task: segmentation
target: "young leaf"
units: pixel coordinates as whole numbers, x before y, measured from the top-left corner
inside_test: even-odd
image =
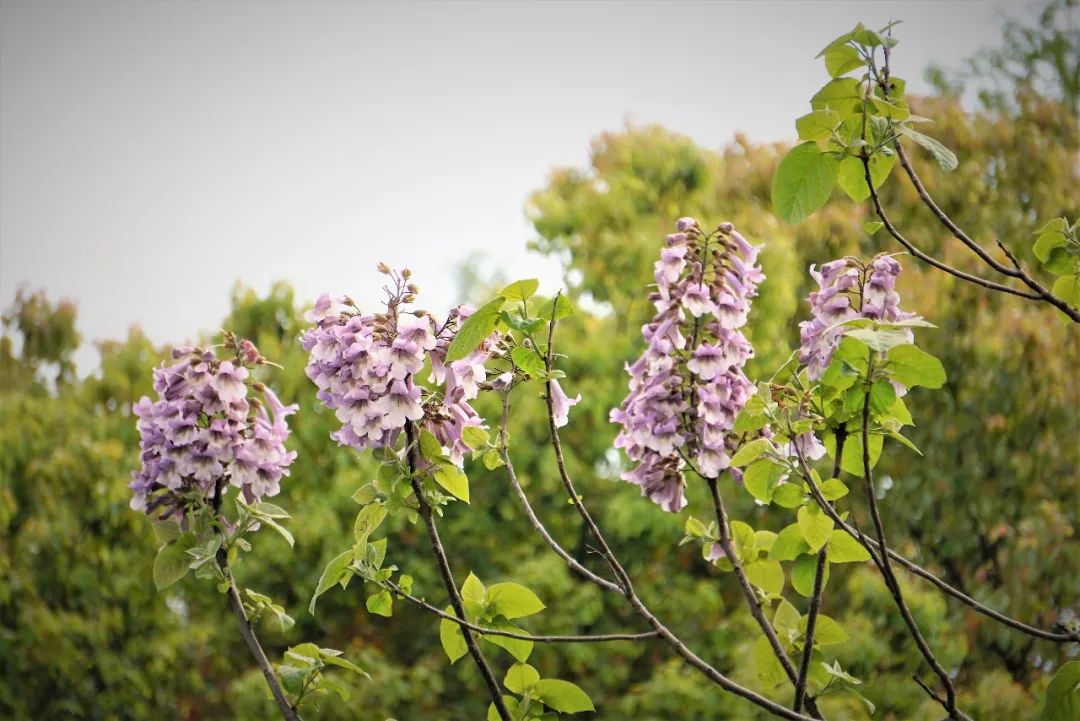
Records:
[[[827,140],[841,121],[839,114],[828,108],[818,109],[796,119],[796,127],[800,140],[809,141]]]
[[[845,530],[841,529],[834,529],[830,535],[827,551],[827,558],[830,563],[864,562],[870,560],[871,556],[864,546]]]
[[[518,694],[523,694],[525,690],[540,680],[538,672],[531,665],[523,663],[518,663],[511,666],[508,670],[503,682],[507,689]]]
[[[1045,699],[1041,715],[1039,721],[1074,721],[1080,717],[1080,661],[1071,661],[1062,665],[1057,671],[1047,687]]]
[[[353,551],[350,549],[337,556],[327,564],[320,578],[315,592],[309,604],[309,613],[314,614],[317,599],[339,581],[346,572],[354,557]]]
[[[800,508],[797,514],[799,528],[811,551],[815,553],[829,541],[834,524],[833,520],[823,512],[815,505],[808,505]]]
[[[785,472],[784,468],[776,464],[772,460],[763,458],[752,463],[745,471],[743,480],[746,490],[758,500],[767,503],[771,501],[777,483]]]
[[[545,359],[541,357],[535,349],[522,346],[512,348],[511,357],[515,365],[533,378],[543,379],[547,375]]]
[[[823,483],[820,488],[820,492],[825,499],[831,501],[839,499],[848,494],[849,491],[846,485],[840,480],[836,478],[830,478]]]
[[[850,156],[840,161],[838,168],[838,174],[837,181],[842,190],[855,202],[861,202],[867,200],[871,194],[865,178],[865,170],[862,160],[855,156]],[[874,190],[878,189],[890,174],[895,164],[896,155],[886,156],[878,152],[870,157],[871,178],[874,184]]]
[[[561,320],[573,314],[574,310],[573,304],[570,301],[564,294],[560,294],[554,298],[546,301],[540,304],[536,311],[537,317],[550,321],[553,315],[556,321]]]
[[[434,479],[437,483],[454,496],[463,501],[469,504],[469,483],[466,474],[456,466],[451,463],[442,463],[436,469],[433,474]]]
[[[853,78],[837,78],[832,80],[820,89],[811,99],[811,107],[816,110],[828,107],[839,113],[842,121],[860,112],[862,96],[859,82]]]
[[[483,584],[474,574],[470,572],[467,577],[461,588],[461,596],[465,600],[482,606],[486,601],[486,590]]]
[[[731,459],[731,466],[738,467],[747,465],[758,458],[771,447],[770,441],[765,438],[759,438],[742,445]]]
[[[829,617],[824,615],[818,615],[815,625],[815,633],[814,640],[815,646],[822,647],[830,645],[835,645],[847,641],[850,637],[836,621]],[[808,623],[808,616],[804,616],[800,621],[799,628],[805,634]]]
[[[443,456],[443,449],[440,443],[433,433],[426,428],[421,428],[419,436],[419,446],[422,457],[429,462],[435,462]]]
[[[461,324],[447,350],[445,362],[449,363],[463,358],[476,349],[495,329],[498,322],[500,309],[506,300],[501,296],[497,296],[472,314]]]
[[[747,579],[755,586],[762,589],[771,594],[777,595],[781,594],[784,586],[785,576],[779,561],[766,559],[760,559],[746,564],[744,568]]]
[[[533,691],[537,699],[547,706],[561,713],[574,713],[595,710],[593,703],[587,694],[579,687],[569,682],[555,679],[544,679],[536,683]]]
[[[387,590],[383,590],[378,593],[369,596],[366,601],[366,607],[369,612],[386,617],[392,617],[392,598],[390,594]]]
[[[791,585],[801,595],[805,597],[812,596],[816,573],[817,557],[813,555],[805,555],[796,559],[791,571]],[[829,564],[826,562],[823,583],[827,583],[829,576]]]
[[[188,571],[192,559],[187,553],[187,547],[180,543],[169,543],[160,548],[153,564],[153,579],[158,591],[166,589],[184,578]]]
[[[932,389],[941,388],[946,380],[946,373],[942,364],[937,358],[914,345],[904,344],[892,348],[888,353],[888,363],[887,367],[893,379],[909,388],[917,386],[921,386]]]
[[[536,614],[543,610],[545,606],[535,594],[527,588],[515,583],[506,582],[495,584],[486,590],[486,599],[489,607],[507,619],[514,619]]]
[[[462,440],[469,448],[474,450],[485,446],[489,443],[490,437],[489,432],[484,428],[477,426],[465,426],[461,431]]]
[[[773,179],[771,198],[778,215],[788,223],[800,222],[818,209],[827,201],[836,183],[839,163],[834,155],[823,153],[813,141],[794,146],[780,162]]]
[[[444,618],[440,620],[439,634],[442,647],[452,665],[469,651],[459,624]],[[450,615],[454,615],[453,608],[448,606],[444,611]]]
[[[495,635],[485,635],[481,637],[486,641],[505,649],[519,662],[527,662],[535,643],[527,640]],[[486,624],[492,629],[501,631],[527,635],[524,630],[506,621],[496,620]]]
[[[767,687],[772,687],[787,679],[784,669],[777,658],[766,636],[760,636],[754,643],[754,659],[757,676],[761,683]]]
[[[778,485],[773,492],[772,498],[772,502],[786,508],[796,508],[802,505],[804,501],[804,494],[802,489],[799,484],[789,482]]]
[[[1074,275],[1059,277],[1052,287],[1052,293],[1057,296],[1070,305],[1076,307],[1080,307],[1080,275]]]
[[[947,171],[955,170],[958,165],[958,161],[955,154],[938,141],[905,125],[894,125],[895,129],[901,134],[918,144],[928,151],[942,168]]]
[[[536,279],[524,279],[512,283],[504,288],[499,294],[502,297],[507,301],[525,301],[534,295],[539,286],[539,281]]]
[[[358,543],[365,543],[370,535],[383,521],[387,515],[387,511],[385,507],[378,503],[374,503],[366,506],[359,511],[354,522],[354,540]]]
[[[824,60],[827,71],[831,77],[836,78],[856,69],[863,67],[865,63],[854,47],[845,44],[838,46],[831,46],[824,51]]]
[[[768,558],[779,561],[792,561],[802,555],[810,552],[810,548],[803,537],[802,532],[797,523],[788,526],[779,533],[770,550]]]

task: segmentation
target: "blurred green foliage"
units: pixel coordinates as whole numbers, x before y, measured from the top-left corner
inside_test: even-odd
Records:
[[[0,712],[10,719],[266,719],[276,713],[219,593],[190,577],[165,593],[156,594],[150,574],[156,545],[148,520],[128,509],[127,479],[138,458],[132,402],[150,390],[149,368],[165,356],[135,329],[123,340],[100,343],[101,369],[83,381],[75,376],[70,357],[78,342],[73,306],[21,294],[14,303],[0,347]],[[797,342],[796,323],[805,314],[806,267],[844,254],[896,250],[861,232],[869,210],[840,197],[798,227],[783,225],[770,211],[770,179],[785,146],[756,144],[741,136],[718,152],[699,148],[689,139],[652,126],[605,134],[594,142],[589,167],[557,170],[529,203],[536,250],[565,260],[567,289],[581,310],[559,329],[568,393],[584,392],[564,436],[571,473],[647,602],[704,657],[746,685],[757,686],[752,648],[759,634],[731,577],[719,574],[690,546],[679,548],[683,519],[664,513],[619,481],[607,413],[626,393],[622,364],[637,354],[653,260],[675,217],[691,214],[711,224],[730,219],[748,239],[767,244],[761,258],[768,278],[749,326],[757,352],[751,378],[778,366]],[[1080,425],[1080,338],[1053,309],[988,293],[906,260],[900,288],[907,306],[940,326],[920,338],[950,371],[945,390],[920,394],[910,403],[917,425],[911,435],[926,457],[891,448],[879,465],[885,522],[895,546],[990,606],[1043,627],[1078,610],[1080,494],[1076,432]],[[371,478],[374,465],[328,439],[336,419],[316,403],[299,344],[300,307],[289,286],[279,283],[265,297],[238,286],[223,326],[253,341],[284,368],[266,376],[285,401],[300,403],[290,444],[300,455],[277,501],[294,515],[295,552],[273,534],[262,534],[236,571],[238,581],[284,604],[298,624],[285,634],[271,622],[259,629],[272,660],[300,640],[337,648],[372,674],[372,682],[343,677],[352,699],[328,699],[311,717],[321,719],[482,719],[488,702],[474,668],[465,661],[448,666],[438,641],[438,621],[400,603],[389,620],[366,613],[358,584],[322,596],[316,618],[304,611],[324,564],[350,543],[354,490]],[[1072,110],[1022,89],[1012,107],[969,114],[951,97],[924,99],[912,110],[936,120],[935,134],[962,159],[951,176],[918,156],[919,171],[943,208],[985,246],[999,238],[1032,267],[1030,235],[1040,217],[1076,217],[1079,135]],[[488,582],[515,580],[536,591],[549,610],[523,624],[536,633],[598,633],[644,629],[623,603],[575,580],[533,533],[501,473],[471,464],[472,505],[453,504],[439,525],[460,582],[470,570]],[[955,669],[964,708],[976,718],[1033,718],[1052,669],[1067,659],[1067,649],[1011,632],[943,598],[919,580],[903,576],[911,608],[947,668]],[[579,682],[606,719],[757,719],[765,716],[713,686],[654,642],[538,647],[530,661],[542,675]],[[837,567],[827,589],[823,611],[841,621],[853,639],[837,649],[844,668],[864,679],[878,719],[925,719],[937,709],[910,681],[921,665],[881,580],[871,567]],[[540,399],[529,388],[517,392],[511,428],[514,465],[550,531],[588,567],[603,570],[557,480]],[[894,178],[881,190],[896,223],[924,248],[969,271],[977,267],[920,206],[912,190]],[[415,577],[415,592],[441,604],[445,599],[422,529],[398,518],[388,521],[388,560]],[[777,531],[789,522],[782,509],[763,509],[730,483],[724,490],[734,517]],[[871,718],[857,701],[836,698],[821,703],[829,719]],[[706,489],[692,486],[688,512],[707,517]],[[513,659],[493,648],[488,653],[500,677]],[[496,419],[491,400],[480,412]]]

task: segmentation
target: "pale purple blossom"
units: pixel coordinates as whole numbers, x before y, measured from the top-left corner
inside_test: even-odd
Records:
[[[758,251],[727,223],[711,233],[702,232],[693,218],[681,218],[677,223],[678,232],[668,236],[655,270],[656,290],[650,297],[657,312],[641,332],[648,346],[638,361],[627,366],[630,392],[620,407],[611,411],[610,420],[623,426],[614,443],[637,465],[621,477],[640,486],[643,494],[668,511],[676,512],[685,506],[684,457],[692,459],[698,472],[713,479],[730,466],[733,421],[755,390],[742,369],[754,351],[739,328],[745,325],[756,287],[765,278],[756,262]]]
[[[249,371],[243,364],[249,358],[263,361],[254,346],[248,343],[237,348],[241,361],[218,360],[213,352],[189,347],[175,349],[172,356],[180,362],[154,370],[154,387],[160,397],[156,402],[144,396],[133,407],[140,436],[141,468],[133,473],[131,508],[164,518],[184,516],[196,499],[192,495],[201,496],[206,504],[221,496],[229,485],[237,487],[249,503],[279,493],[279,479],[288,474],[296,453],[285,448],[289,432],[285,418],[296,412],[296,405],[284,405],[271,390],[260,384],[251,392],[248,381]],[[249,403],[249,399],[261,395],[261,404]]]
[[[581,401],[582,396],[579,394],[574,398],[569,398],[562,389],[557,379],[550,380],[550,387],[553,415],[556,427],[562,427],[568,424],[568,419],[569,409]]]

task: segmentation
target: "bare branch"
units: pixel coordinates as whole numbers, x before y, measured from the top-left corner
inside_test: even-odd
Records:
[[[419,465],[417,457],[418,449],[415,428],[412,421],[406,421],[405,426],[407,458],[410,472],[410,480],[419,505],[419,512],[425,524],[431,545],[453,608],[458,618],[462,620],[466,619],[465,609],[443,546],[438,534],[431,507],[424,495],[417,473]],[[506,706],[498,683],[490,668],[471,631],[462,627],[462,633],[468,649],[486,684],[494,706],[503,721],[513,721]]]

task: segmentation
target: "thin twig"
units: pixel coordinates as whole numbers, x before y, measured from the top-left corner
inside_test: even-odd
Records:
[[[509,413],[509,397],[511,390],[506,390],[503,399],[503,411],[499,434],[499,451],[512,487],[519,499],[532,526],[552,550],[567,563],[570,569],[604,589],[621,595],[623,592],[620,586],[596,574],[585,567],[562,547],[549,533],[534,511],[519,481],[509,454],[507,439],[507,428]]]
[[[878,545],[883,552],[881,568],[885,582],[904,621],[918,649],[939,679],[945,689],[946,695],[944,706],[950,717],[959,721],[967,718],[957,707],[956,692],[948,672],[943,668],[922,634],[904,599],[902,591],[891,566],[887,552],[888,548],[876,498],[869,447],[870,401],[871,389],[867,387],[864,397],[862,416],[862,460],[865,491],[877,537]],[[871,353],[868,372],[873,371],[873,355]]]
[[[899,564],[915,575],[929,582],[947,595],[961,602],[973,610],[1008,627],[1039,639],[1060,643],[1080,642],[1080,631],[1058,633],[1035,627],[1008,616],[984,605],[962,591],[949,584],[925,568],[898,553],[889,547],[887,551],[889,559]],[[873,561],[879,568],[881,564],[880,551],[877,541],[865,535],[855,526],[846,522],[832,507],[822,495],[811,475],[805,459],[798,452],[802,478],[808,485],[812,496],[817,504],[834,522],[835,526],[841,528],[858,540],[870,554]]]
[[[540,643],[597,643],[617,641],[633,641],[650,639],[659,636],[656,631],[636,633],[599,634],[587,635],[533,635],[493,629],[474,624],[447,613],[420,598],[403,591],[399,585],[391,581],[383,581],[382,585],[397,595],[411,602],[426,611],[441,618],[455,623],[464,628],[483,635],[498,636]]]
[[[631,606],[668,644],[686,662],[722,688],[751,702],[781,718],[797,721],[812,721],[810,717],[795,712],[731,680],[698,656],[676,635],[665,624],[659,620],[635,593],[630,578],[608,545],[601,532],[582,502],[566,469],[554,413],[551,380],[545,382],[549,431],[561,480],[570,498],[596,542],[599,551],[614,571],[622,592]],[[549,374],[552,368],[553,340],[555,322],[554,311],[549,323],[545,364]]]
[[[437,560],[443,581],[451,600],[451,604],[458,618],[462,620],[466,619],[465,609],[443,546],[440,540],[430,504],[424,496],[417,472],[419,466],[416,434],[413,422],[407,420],[405,426],[407,459],[409,467],[411,484],[418,502],[420,515],[425,524],[433,552]],[[513,721],[510,713],[506,706],[497,680],[470,630],[462,627],[462,633],[467,647],[486,684],[494,706],[502,721]]]
[[[827,564],[827,546],[819,550],[813,588],[807,620],[807,626],[804,639],[804,646],[795,689],[794,710],[800,711],[805,694],[812,654],[816,623],[820,610],[824,584],[824,575]],[[833,477],[838,477],[841,471],[841,460],[847,436],[846,429],[836,433],[835,457]],[[792,438],[793,446],[796,441]]]
[[[751,585],[737,556],[732,540],[729,520],[718,487],[716,478],[705,477],[712,497],[719,534],[719,543],[731,565],[751,614],[766,637],[773,652],[791,683],[796,687],[796,704],[793,708],[797,713],[802,705],[798,687],[799,674],[776,634],[770,622],[765,616],[760,602],[755,591]],[[808,698],[807,709],[814,718],[822,718],[814,702]]]
[[[242,599],[228,564],[226,551],[219,548],[216,558],[218,565],[229,584],[227,593],[230,607],[240,626],[240,632],[250,652],[263,675],[283,718],[287,721],[301,721],[297,712],[289,703],[280,685],[278,678],[263,649],[247,616]]]

